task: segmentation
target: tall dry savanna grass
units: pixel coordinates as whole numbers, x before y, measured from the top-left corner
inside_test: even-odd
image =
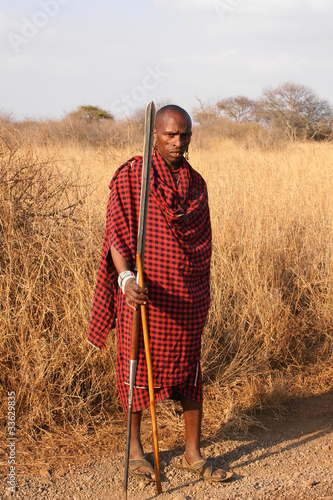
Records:
[[[205,384],[205,403],[211,410],[205,414],[204,436],[214,436],[227,423],[243,430],[257,409],[265,407],[277,408],[290,397],[324,393],[333,387],[332,352],[333,298],[332,277],[333,145],[323,143],[296,143],[267,148],[249,140],[216,139],[208,145],[192,147],[190,162],[204,175],[208,185],[214,238],[212,264],[212,303],[203,338],[203,369]],[[6,438],[7,391],[15,391],[19,466],[39,466],[47,460],[70,457],[119,444],[120,409],[116,391],[115,356],[115,332],[110,333],[105,351],[99,352],[86,341],[91,306],[102,241],[109,181],[116,167],[141,148],[83,144],[74,138],[61,142],[36,143],[21,132],[19,136],[9,124],[1,126],[0,150],[1,334],[0,375],[2,444]],[[159,408],[159,423],[173,418],[173,425],[178,425],[178,411],[168,403]],[[6,444],[1,446],[1,464],[6,465]]]

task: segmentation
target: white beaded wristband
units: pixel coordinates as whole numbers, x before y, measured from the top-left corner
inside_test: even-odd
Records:
[[[124,270],[126,271],[121,272],[118,277],[118,284],[121,289],[122,287],[122,283],[125,278],[129,276],[134,277],[135,279],[135,275],[132,271],[128,270]]]
[[[135,275],[133,274],[134,275],[127,276],[122,280],[122,284],[121,288],[124,295],[125,293],[125,286],[128,280],[131,279],[135,279]]]

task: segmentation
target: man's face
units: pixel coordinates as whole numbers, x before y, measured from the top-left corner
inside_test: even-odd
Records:
[[[191,124],[187,117],[181,113],[176,111],[170,111],[165,114],[156,126],[154,134],[157,148],[169,167],[172,169],[178,167],[182,160],[185,151],[190,143],[192,133],[191,128]]]

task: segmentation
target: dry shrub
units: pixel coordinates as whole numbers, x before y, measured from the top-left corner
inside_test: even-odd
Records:
[[[262,126],[258,123],[248,122],[234,122],[225,118],[219,117],[194,128],[193,145],[197,148],[209,151],[214,148],[217,142],[226,140],[230,140],[246,148],[250,148],[259,147],[265,150],[279,149],[287,144],[287,142],[281,131]]]
[[[36,444],[47,435],[55,433],[62,439],[66,436],[80,434],[82,440],[86,439],[96,424],[101,424],[118,406],[115,390],[115,357],[109,354],[115,351],[115,337],[111,335],[109,341],[109,352],[100,353],[86,342],[86,338],[93,291],[105,221],[88,209],[86,202],[90,187],[78,177],[74,163],[66,171],[60,169],[55,161],[41,161],[33,150],[28,150],[16,141],[8,129],[2,131],[0,167],[1,252],[0,256],[1,276],[1,348],[0,361],[2,368],[0,375],[1,407],[1,430],[5,431],[7,408],[7,391],[16,391],[16,425],[21,447],[25,441],[36,453]]]
[[[220,138],[210,148],[192,147],[190,161],[204,176],[208,184],[213,229],[212,302],[204,334],[202,363],[205,383],[205,405],[204,436],[218,435],[226,423],[243,432],[254,422],[257,408],[278,408],[290,397],[323,393],[332,389],[332,326],[333,322],[332,271],[332,206],[333,172],[331,168],[332,145],[326,144],[292,144],[280,149]],[[1,241],[1,349],[0,353],[1,427],[5,431],[6,393],[15,389],[20,452],[25,462],[37,464],[73,454],[79,447],[90,452],[121,445],[116,433],[124,431],[116,391],[115,355],[116,349],[114,332],[110,333],[106,352],[99,352],[87,344],[86,337],[104,228],[107,186],[115,168],[130,155],[128,145],[126,150],[65,141],[43,146],[6,125],[1,131],[0,167]],[[181,430],[184,426],[176,405],[170,403],[158,406],[158,419],[165,445],[178,442],[169,438],[170,423]]]
[[[88,122],[84,120],[68,116],[60,120],[26,120],[16,123],[14,128],[16,136],[25,140],[29,139],[34,146],[49,147],[78,144],[82,147],[106,147],[127,148],[131,146],[137,147],[143,141],[143,125],[137,123],[137,119],[119,121],[105,120],[100,120]]]

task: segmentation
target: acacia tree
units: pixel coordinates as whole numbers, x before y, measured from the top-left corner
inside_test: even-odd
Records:
[[[217,109],[220,115],[224,116],[226,118],[239,123],[242,122],[247,122],[254,121],[255,117],[256,107],[256,101],[250,99],[245,96],[236,96],[222,99],[217,102]]]
[[[74,111],[70,113],[70,117],[77,119],[83,120],[87,122],[94,122],[104,120],[114,120],[114,117],[108,111],[104,110],[97,106],[87,105],[81,105]]]
[[[258,104],[258,115],[261,121],[269,125],[282,129],[291,140],[302,139],[321,139],[332,134],[332,121],[333,111],[328,101],[320,99],[313,90],[306,86],[296,84],[291,82],[288,82],[276,88],[268,88],[264,90]]]

